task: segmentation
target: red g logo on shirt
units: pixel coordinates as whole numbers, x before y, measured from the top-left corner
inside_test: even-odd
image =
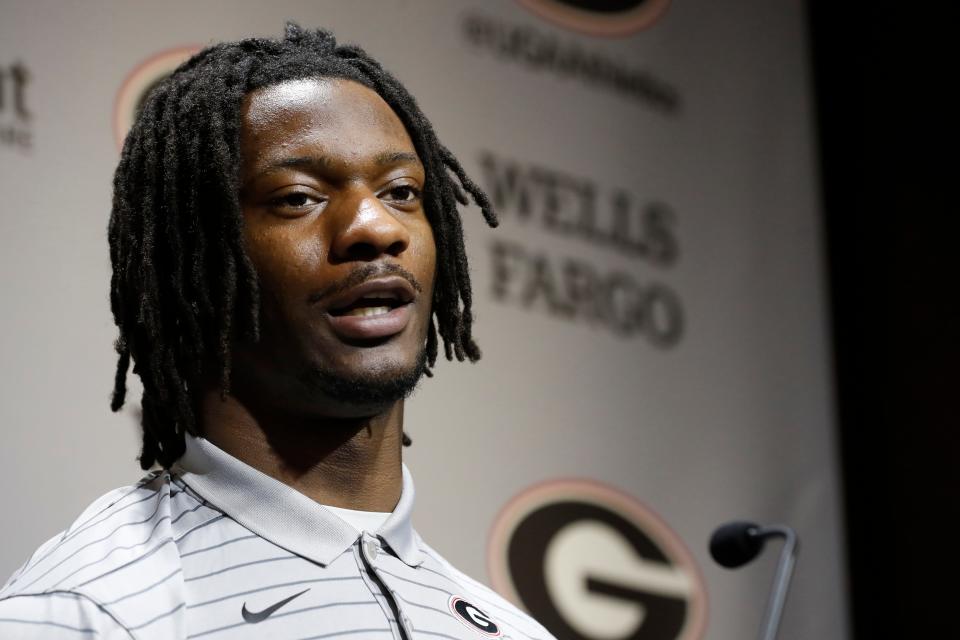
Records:
[[[488,615],[473,605],[458,596],[451,596],[448,605],[451,611],[457,619],[476,631],[484,635],[491,637],[500,637],[501,633],[497,625],[492,621]]]

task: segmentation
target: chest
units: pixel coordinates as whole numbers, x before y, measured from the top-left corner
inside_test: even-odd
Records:
[[[191,551],[183,552],[183,626],[189,638],[333,638],[339,636],[401,640],[420,638],[466,638],[501,637],[505,635],[518,640],[528,637],[513,625],[515,613],[501,607],[445,570],[437,560],[430,558],[417,568],[404,563],[377,539],[367,534],[326,567],[293,554],[243,530],[222,539],[210,539]]]

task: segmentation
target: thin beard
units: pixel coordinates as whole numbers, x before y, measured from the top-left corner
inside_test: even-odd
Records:
[[[297,376],[306,387],[343,402],[360,405],[378,405],[389,404],[410,397],[427,370],[427,358],[426,349],[422,347],[414,365],[408,369],[383,373],[363,373],[352,376],[334,372],[322,366],[318,366]]]

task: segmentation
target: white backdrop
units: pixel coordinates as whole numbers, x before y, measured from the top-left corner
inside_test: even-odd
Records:
[[[444,142],[487,190],[501,192],[501,228],[488,231],[475,208],[464,212],[477,306],[476,335],[485,355],[478,365],[442,364],[407,405],[407,429],[416,442],[405,454],[418,485],[415,522],[422,535],[467,573],[488,582],[497,551],[491,526],[505,504],[532,485],[573,476],[603,483],[644,503],[691,553],[706,586],[706,638],[750,638],[759,621],[775,558],[774,550],[738,573],[716,568],[705,551],[713,527],[734,517],[789,523],[800,532],[803,548],[781,638],[830,640],[848,637],[819,223],[813,169],[809,83],[801,3],[677,1],[648,28],[624,37],[589,36],[554,23],[512,0],[300,2],[3,2],[0,10],[0,350],[2,355],[0,480],[4,483],[0,572],[5,577],[99,494],[137,479],[138,430],[132,411],[109,413],[115,331],[108,310],[109,267],[106,236],[112,173],[118,157],[113,131],[120,88],[139,64],[168,49],[252,35],[280,35],[285,18],[334,30],[341,41],[356,41],[382,60],[414,93]],[[620,335],[605,321],[586,319],[592,307],[581,286],[587,272],[609,288],[616,318],[655,284],[661,296],[631,335]],[[663,328],[682,316],[682,331],[671,345],[657,345],[649,324]],[[617,250],[611,237],[645,246],[647,254]],[[622,82],[596,80],[615,66]]]

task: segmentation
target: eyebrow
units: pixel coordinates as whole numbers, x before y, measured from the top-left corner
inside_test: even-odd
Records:
[[[328,156],[320,155],[318,156],[305,156],[282,158],[271,163],[252,177],[256,178],[278,170],[289,168],[320,169],[329,169],[334,166],[334,161]],[[407,162],[421,165],[419,158],[415,153],[404,151],[388,151],[381,153],[374,157],[374,162],[379,166],[386,166],[399,164]]]
[[[392,152],[385,152],[377,155],[374,159],[376,164],[381,165],[399,164],[403,162],[412,162],[420,165],[420,161],[418,157],[415,153],[403,151],[394,151]]]

